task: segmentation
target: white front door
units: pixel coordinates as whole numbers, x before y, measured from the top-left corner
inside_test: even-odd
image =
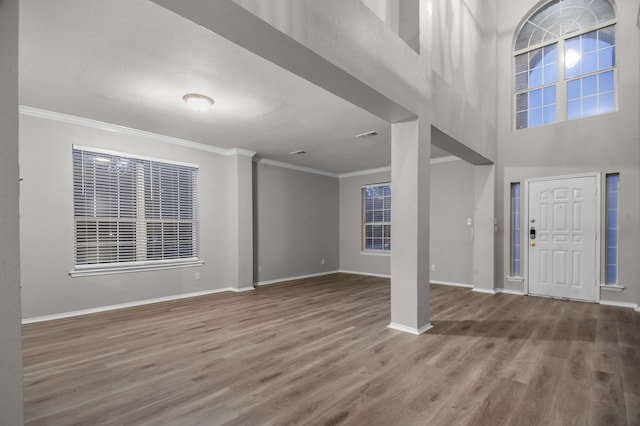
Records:
[[[598,249],[598,199],[597,176],[561,178],[528,182],[528,196],[529,208],[527,224],[529,294],[595,301],[598,282],[597,275]]]

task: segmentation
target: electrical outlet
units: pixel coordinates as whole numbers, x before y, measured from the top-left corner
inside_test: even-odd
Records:
[[[200,279],[200,272],[195,272],[195,281],[199,281]]]
[[[321,261],[321,264],[324,265],[325,264],[325,260],[324,257]]]
[[[431,270],[432,272],[436,270],[436,268],[435,264],[432,264],[431,266]]]
[[[258,267],[258,272],[262,272],[262,267],[260,264]]]

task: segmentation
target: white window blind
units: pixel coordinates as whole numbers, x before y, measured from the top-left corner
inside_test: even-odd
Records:
[[[83,149],[73,146],[73,159],[75,246],[75,263],[76,269],[116,266],[130,266],[191,260],[197,260],[199,247],[198,240],[197,166],[184,165],[105,151]]]
[[[385,184],[369,185],[362,187],[363,209],[363,241],[362,245],[364,251],[391,251],[391,185],[387,183]]]

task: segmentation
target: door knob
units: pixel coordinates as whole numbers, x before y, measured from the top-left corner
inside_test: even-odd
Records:
[[[530,242],[530,246],[533,247],[537,244],[534,242]]]

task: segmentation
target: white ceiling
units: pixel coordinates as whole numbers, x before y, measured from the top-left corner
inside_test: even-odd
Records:
[[[390,124],[197,25],[147,0],[58,0],[54,1],[22,0],[20,14],[20,103],[24,105],[106,122],[225,148],[243,148],[257,152],[261,157],[335,173],[342,173],[388,166],[390,162]],[[216,101],[209,112],[199,113],[190,110],[182,100],[184,94],[193,92],[208,95]],[[376,130],[379,136],[356,140],[355,134]],[[291,156],[287,153],[300,149],[307,151],[305,155]],[[448,155],[434,147],[433,156]]]

